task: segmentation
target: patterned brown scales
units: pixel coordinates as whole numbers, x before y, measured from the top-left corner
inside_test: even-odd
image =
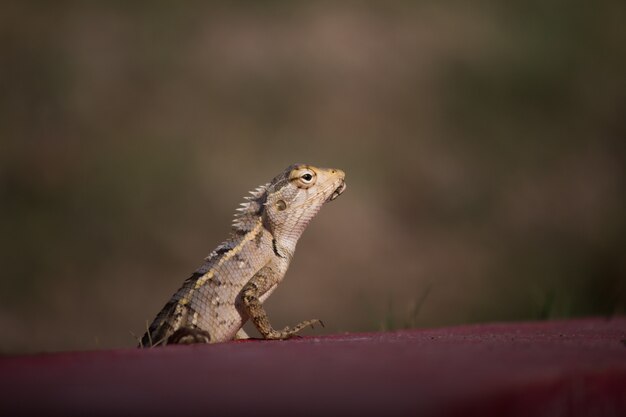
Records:
[[[210,253],[202,265],[181,287],[159,313],[140,342],[140,346],[146,347],[170,344],[213,343],[248,337],[241,328],[249,318],[265,339],[284,339],[294,336],[305,327],[321,322],[316,319],[304,321],[292,327],[274,331],[262,303],[268,298],[282,280],[292,259],[299,238],[310,221],[325,203],[338,197],[346,188],[344,172],[337,169],[319,168],[308,165],[298,164],[288,167],[270,182],[252,191],[235,216],[231,236]]]

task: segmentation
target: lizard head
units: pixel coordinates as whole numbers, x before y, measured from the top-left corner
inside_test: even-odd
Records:
[[[320,168],[304,164],[295,164],[288,167],[268,183],[251,192],[252,196],[247,197],[247,202],[243,203],[233,225],[236,229],[244,231],[252,227],[260,216],[268,229],[273,233],[275,238],[296,242],[302,232],[324,203],[335,199],[346,189],[345,174],[342,170],[329,168]]]
[[[336,199],[345,189],[345,174],[342,170],[329,168],[320,168],[303,164],[296,164],[290,166],[272,180],[267,187],[267,195],[265,203],[264,218],[277,238],[282,236],[288,238],[298,238],[309,222],[317,213],[324,203]]]

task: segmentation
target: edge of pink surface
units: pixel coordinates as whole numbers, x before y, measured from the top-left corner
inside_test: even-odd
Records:
[[[477,325],[434,329],[308,337],[286,341],[263,341],[257,340],[210,345],[176,346],[147,350],[126,349],[0,357],[0,415],[267,415],[396,415],[417,414],[425,416],[478,415],[482,416],[523,415],[568,416],[599,415],[613,416],[626,415],[626,317]]]

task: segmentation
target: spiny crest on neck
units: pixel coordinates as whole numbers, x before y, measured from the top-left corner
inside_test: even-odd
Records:
[[[250,191],[250,196],[244,197],[245,201],[236,209],[236,213],[234,217],[232,226],[235,231],[246,232],[252,230],[256,224],[260,215],[261,215],[264,205],[267,199],[267,190],[270,183],[268,183],[258,187],[254,190]]]

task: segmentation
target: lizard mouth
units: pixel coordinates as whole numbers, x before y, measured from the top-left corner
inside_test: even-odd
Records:
[[[346,185],[345,181],[342,181],[340,185],[336,188],[328,199],[327,201],[332,201],[345,191],[346,187]]]

